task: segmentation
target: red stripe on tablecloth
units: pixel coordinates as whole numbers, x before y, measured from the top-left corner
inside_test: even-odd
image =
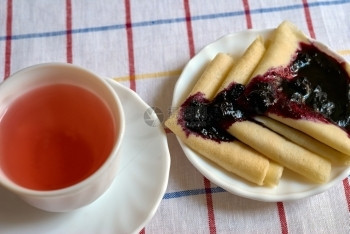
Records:
[[[248,29],[251,29],[252,27],[252,22],[251,17],[249,4],[248,0],[243,0],[243,3],[245,15],[247,26]]]
[[[216,232],[216,228],[214,211],[213,204],[211,188],[211,184],[209,180],[208,179],[204,177],[204,184],[206,195],[207,208],[208,212],[208,216],[209,230],[211,234],[215,234]]]
[[[67,63],[71,63],[73,62],[72,49],[72,7],[71,0],[66,0],[66,32],[67,30],[66,39],[66,57]]]
[[[190,57],[192,58],[195,54],[194,44],[193,33],[191,20],[191,16],[189,2],[188,0],[184,0],[184,6],[185,12],[186,24],[188,40],[189,49]]]
[[[315,34],[312,21],[309,7],[307,0],[303,0],[304,11],[306,19],[306,21],[309,32],[311,38],[315,38]]]
[[[126,21],[127,44],[128,50],[129,73],[130,79],[130,88],[135,91],[136,91],[135,69],[134,54],[133,40],[133,36],[131,14],[131,9],[130,0],[125,0]]]
[[[7,3],[7,9],[6,28],[6,37],[5,52],[5,56],[4,79],[5,79],[10,75],[11,71],[11,48],[12,30],[12,0],[8,0]]]
[[[141,234],[145,234],[145,228],[144,228],[138,233]]]
[[[349,213],[350,211],[350,188],[349,179],[347,178],[343,180],[343,183],[345,195],[347,202],[348,208]]]
[[[288,234],[288,227],[286,217],[284,206],[283,202],[277,202],[277,207],[280,220],[281,229],[281,233],[284,234]]]

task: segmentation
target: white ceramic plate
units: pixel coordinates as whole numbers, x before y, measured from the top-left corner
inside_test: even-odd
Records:
[[[299,199],[320,193],[328,189],[345,178],[350,174],[350,168],[342,166],[333,167],[330,180],[327,184],[319,185],[310,183],[299,176],[287,170],[285,170],[279,185],[275,189],[260,187],[248,182],[243,179],[225,171],[213,163],[193,151],[178,139],[183,150],[190,162],[206,177],[214,183],[232,193],[244,197],[256,200],[265,201],[282,201]],[[239,57],[258,35],[263,36],[267,41],[271,35],[272,29],[259,31],[251,30],[225,36],[203,48],[198,54],[191,59],[184,69],[176,84],[174,92],[173,101],[172,105],[178,107],[185,99],[202,72],[206,64],[215,57],[218,52],[223,52],[228,53],[235,57]]]
[[[159,121],[156,114],[140,98],[137,94],[112,80],[108,80],[110,84],[118,94],[124,107],[126,123],[125,136],[121,151],[121,160],[118,175],[108,191],[90,205],[69,213],[50,213],[35,209],[7,191],[0,187],[0,233],[72,233],[138,233],[154,215],[161,201],[167,186],[170,167],[170,156],[166,136],[161,126],[156,124]],[[145,123],[144,116],[149,118]],[[155,123],[153,127],[149,123]]]

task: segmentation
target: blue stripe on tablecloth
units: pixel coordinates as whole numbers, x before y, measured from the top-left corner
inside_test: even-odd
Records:
[[[208,192],[204,187],[203,189],[199,189],[187,190],[173,192],[167,193],[165,193],[164,197],[163,195],[163,199],[168,199],[184,197],[188,196],[199,195],[208,193]],[[220,187],[213,187],[215,188],[210,188],[210,192],[213,193],[227,192],[225,190]]]
[[[21,34],[13,35],[11,36],[11,40],[16,40],[36,38],[50,37],[59,36],[63,36],[67,34],[67,30],[61,30],[63,31],[58,31],[38,33]],[[91,27],[76,29],[74,29],[70,32],[73,34],[96,32],[125,29],[125,24],[118,24],[114,25],[110,25],[95,27]],[[254,9],[250,9],[250,14],[257,14],[266,13],[299,9],[304,8],[303,4],[293,4],[295,5],[290,5],[275,7],[271,7]],[[142,27],[155,25],[170,24],[182,22],[186,21],[186,17],[181,17],[183,18],[163,19],[156,20],[150,21],[145,21],[132,23],[131,27]],[[236,11],[232,12],[226,12],[222,13],[193,16],[191,18],[192,21],[231,17],[244,15],[246,13],[243,11]],[[350,0],[334,0],[336,1],[331,1],[313,2],[309,3],[309,8],[321,6],[338,5],[350,3]],[[5,41],[8,37],[6,36],[0,36],[0,41]]]

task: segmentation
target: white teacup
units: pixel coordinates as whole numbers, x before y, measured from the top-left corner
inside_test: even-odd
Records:
[[[119,158],[118,154],[124,134],[124,113],[118,96],[104,79],[83,68],[68,64],[60,63],[47,63],[33,66],[22,70],[12,75],[0,85],[0,184],[10,190],[35,207],[48,211],[61,212],[77,209],[94,201],[108,189],[116,175]]]

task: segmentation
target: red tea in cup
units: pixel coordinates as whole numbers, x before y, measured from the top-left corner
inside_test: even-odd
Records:
[[[0,84],[0,185],[17,195],[29,204],[40,209],[53,212],[64,212],[73,210],[87,205],[99,198],[111,185],[117,175],[120,158],[120,152],[125,130],[125,124],[123,107],[117,93],[107,80],[84,68],[70,64],[58,63],[47,63],[32,66],[21,70],[13,74]]]
[[[117,126],[109,109],[103,100],[87,89],[75,85],[56,83],[37,87],[30,90],[13,100],[2,114],[0,122],[0,165],[7,177],[22,187],[35,190],[53,190],[65,188],[83,180],[100,168],[110,154],[115,143]]]

